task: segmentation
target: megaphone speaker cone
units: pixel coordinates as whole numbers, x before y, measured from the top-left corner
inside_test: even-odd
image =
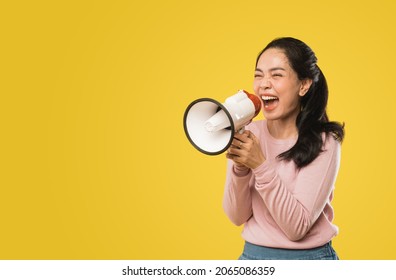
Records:
[[[226,151],[231,145],[235,131],[233,120],[230,114],[225,106],[214,99],[207,98],[203,98],[194,101],[188,106],[185,112],[183,120],[184,130],[187,137],[193,146],[201,152],[210,155],[217,155]]]

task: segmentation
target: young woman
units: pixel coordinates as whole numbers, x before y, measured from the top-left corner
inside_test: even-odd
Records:
[[[243,236],[245,244],[241,259],[339,259],[331,244],[332,238],[338,234],[338,228],[333,223],[333,209],[331,205],[336,178],[340,163],[340,148],[344,135],[344,128],[338,123],[329,121],[326,112],[328,90],[325,77],[316,63],[317,59],[313,51],[302,41],[292,38],[278,38],[269,43],[259,55],[256,62],[254,85],[255,94],[261,98],[265,120],[252,122],[242,134],[236,134],[231,146],[227,152],[228,164],[223,205],[225,211],[230,220],[237,225],[244,225]]]

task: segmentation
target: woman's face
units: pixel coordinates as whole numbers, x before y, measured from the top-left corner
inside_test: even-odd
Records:
[[[255,94],[261,98],[262,102],[264,115],[267,120],[289,120],[294,121],[300,110],[300,99],[307,91],[311,84],[309,80],[299,80],[296,72],[292,69],[284,52],[280,49],[270,48],[263,53],[259,58],[255,72],[254,85]]]

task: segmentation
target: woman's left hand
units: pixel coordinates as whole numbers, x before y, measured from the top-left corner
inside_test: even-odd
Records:
[[[259,140],[251,131],[245,130],[242,134],[238,133],[235,134],[233,141],[230,147],[227,152],[226,157],[234,161],[238,165],[243,165],[249,168],[254,169],[262,164],[266,160],[262,151],[261,146]]]

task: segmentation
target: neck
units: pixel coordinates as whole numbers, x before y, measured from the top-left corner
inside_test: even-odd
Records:
[[[285,139],[292,138],[296,136],[297,136],[298,132],[295,121],[287,120],[289,121],[283,120],[267,120],[267,123],[268,129],[270,133],[274,138],[279,139]]]

